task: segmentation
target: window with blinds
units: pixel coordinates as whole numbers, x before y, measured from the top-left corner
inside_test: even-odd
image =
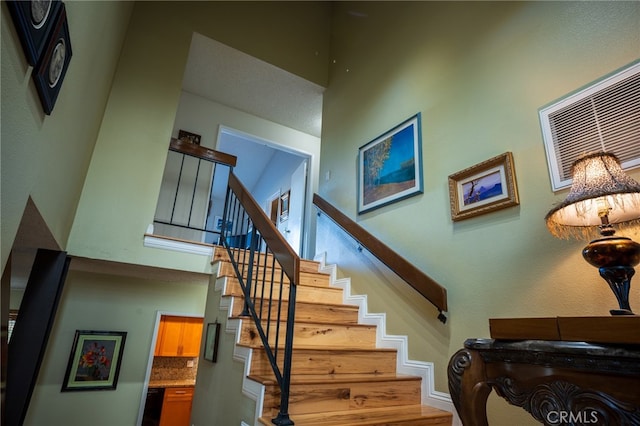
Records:
[[[604,151],[616,154],[625,170],[640,166],[640,61],[630,66],[550,105],[541,109],[539,113],[553,190],[556,191],[571,186],[571,165],[582,154],[599,151]]]

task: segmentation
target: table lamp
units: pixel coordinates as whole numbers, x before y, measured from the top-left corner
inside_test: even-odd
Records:
[[[629,303],[629,295],[631,279],[635,272],[634,268],[640,261],[640,245],[629,238],[616,236],[614,227],[640,226],[640,184],[624,173],[616,156],[610,153],[600,152],[581,156],[572,165],[572,186],[566,199],[547,213],[545,218],[547,227],[552,234],[559,238],[576,238],[589,240],[595,237],[583,250],[582,254],[586,261],[599,269],[599,273],[609,284],[619,303],[619,309],[610,310],[611,315],[633,315]]]

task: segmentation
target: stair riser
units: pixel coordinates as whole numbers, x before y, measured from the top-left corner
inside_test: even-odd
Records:
[[[361,326],[337,325],[333,324],[329,325],[296,324],[294,331],[294,339],[293,343],[294,347],[299,346],[310,346],[340,348],[352,348],[371,349],[375,348],[376,338],[376,332],[375,327]],[[256,348],[262,347],[261,340],[255,326],[250,320],[242,321],[239,344]],[[275,344],[276,327],[273,324],[270,328],[270,335],[269,340],[270,344]],[[286,327],[281,324],[280,333],[279,346],[284,345]]]
[[[316,413],[342,410],[358,410],[406,405],[420,404],[420,380],[414,380],[408,381],[397,381],[366,383],[342,384],[324,384],[302,385],[292,384],[290,390],[289,411],[291,415],[299,414]],[[273,386],[268,386],[265,394],[264,407],[266,412],[277,414],[279,406],[279,393]]]
[[[294,350],[292,361],[292,370],[297,375],[327,374],[396,374],[396,351],[315,351],[311,349]],[[272,368],[264,351],[256,350],[253,354],[250,374],[258,376],[273,376]],[[282,361],[279,366],[282,370]]]
[[[297,302],[309,302],[333,304],[339,304],[343,302],[342,289],[336,288],[329,288],[302,286],[297,286],[296,299]],[[242,288],[236,278],[225,277],[226,283],[223,296],[243,296]],[[259,283],[256,287],[252,287],[252,295],[255,288],[255,294],[259,296],[263,294],[268,298],[271,293],[277,298],[280,292],[279,285],[275,285],[272,293],[270,283],[265,286]],[[283,284],[284,288],[282,292],[283,296],[282,300],[288,300],[289,296],[289,284]]]
[[[301,259],[300,262],[300,271],[303,272],[312,272],[310,273],[318,272],[319,266],[319,262],[309,260]],[[223,261],[230,262],[229,256],[224,248],[216,247],[213,255],[212,262]],[[267,256],[266,264],[271,264],[273,259],[271,254]],[[233,249],[235,253],[241,252],[241,250]],[[248,250],[247,255],[248,257]],[[264,262],[264,260],[261,261]]]
[[[305,272],[300,271],[300,285],[324,287],[329,287],[329,276],[325,274]],[[218,272],[218,277],[228,276],[229,277],[236,277],[235,270],[230,262],[220,262]],[[256,274],[261,281],[264,277],[268,281],[270,281],[273,269],[269,267],[267,268],[261,267],[254,268],[252,273],[255,278]],[[276,269],[274,274],[276,282],[280,280],[281,274],[280,269]],[[283,274],[282,278],[284,283],[288,283],[290,282],[287,276]],[[248,270],[241,270],[242,274],[245,279],[248,275]]]
[[[296,305],[295,317],[297,321],[328,323],[353,324],[357,324],[358,320],[358,312],[357,308],[348,306],[301,303],[299,300]],[[240,316],[243,310],[244,299],[241,297],[235,297],[231,312],[231,316]],[[261,307],[260,300],[255,300],[257,314],[266,319],[268,317],[269,309],[267,301],[264,301]],[[284,322],[287,318],[288,302],[283,302],[281,317]],[[271,318],[275,318],[277,314],[277,306],[271,305]]]
[[[343,426],[347,425],[354,426],[442,426],[446,425],[451,426],[452,422],[452,414],[435,408],[418,405],[404,406],[366,410],[332,411],[291,416],[296,426]],[[272,426],[271,415],[259,418],[260,425]]]

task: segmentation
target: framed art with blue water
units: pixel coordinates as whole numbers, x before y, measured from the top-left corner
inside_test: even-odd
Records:
[[[421,115],[419,113],[359,148],[358,157],[358,215],[372,210],[423,192],[421,141]]]

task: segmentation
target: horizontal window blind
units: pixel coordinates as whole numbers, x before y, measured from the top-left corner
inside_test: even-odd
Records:
[[[571,186],[571,166],[580,155],[591,152],[602,151],[613,153],[620,159],[623,168],[627,169],[640,166],[640,62],[596,83],[539,111],[545,147],[554,191]]]

